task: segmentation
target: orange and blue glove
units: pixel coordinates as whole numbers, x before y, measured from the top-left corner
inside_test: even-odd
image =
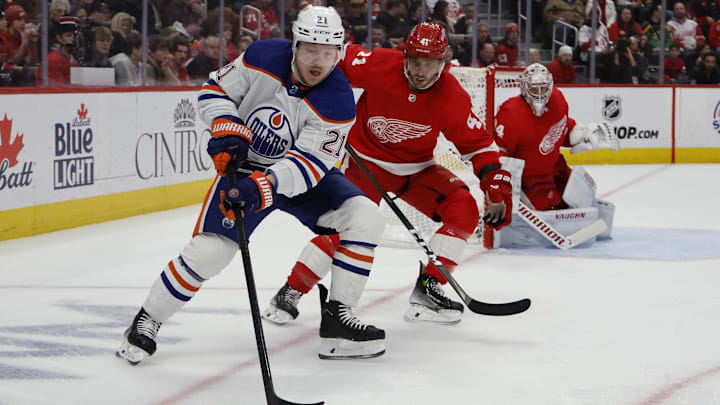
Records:
[[[217,172],[220,176],[225,176],[228,164],[235,157],[235,169],[242,165],[247,158],[252,135],[252,130],[244,124],[240,118],[229,115],[223,115],[214,119],[211,125],[211,138],[208,143],[207,151],[212,158]]]

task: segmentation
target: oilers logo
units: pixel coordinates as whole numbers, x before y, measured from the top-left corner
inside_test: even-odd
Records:
[[[290,123],[286,114],[274,107],[260,107],[251,112],[247,120],[248,125],[253,132],[251,148],[257,154],[265,158],[276,159],[283,157],[292,144],[294,137]]]

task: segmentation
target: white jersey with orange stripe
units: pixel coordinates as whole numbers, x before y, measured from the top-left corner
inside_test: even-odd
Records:
[[[355,119],[355,104],[351,87],[341,71],[336,67],[322,83],[310,88],[304,87],[294,80],[291,65],[293,59],[292,46],[289,41],[273,40],[263,40],[252,44],[243,55],[217,71],[211,73],[209,79],[203,86],[198,98],[199,112],[208,125],[218,116],[231,115],[240,118],[253,132],[248,162],[272,172],[277,181],[276,192],[289,197],[299,195],[314,187],[343,155],[345,142]]]

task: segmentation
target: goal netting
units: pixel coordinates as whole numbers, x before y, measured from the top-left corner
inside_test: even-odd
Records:
[[[484,122],[487,130],[492,136],[495,128],[494,116],[501,103],[520,92],[518,78],[523,69],[516,68],[486,68],[454,67],[449,70],[470,96],[475,114]],[[450,170],[468,185],[482,215],[485,210],[484,194],[479,187],[479,180],[475,175],[471,164],[462,160],[456,148],[441,135],[434,151],[435,162]],[[415,241],[404,226],[397,218],[390,208],[382,200],[381,207],[387,222],[381,242],[383,246],[408,247],[415,247]],[[443,225],[434,221],[399,198],[395,198],[395,202],[426,241]],[[469,240],[469,244],[478,249],[492,248],[492,231],[483,226],[479,226]],[[494,86],[486,86],[489,81]]]

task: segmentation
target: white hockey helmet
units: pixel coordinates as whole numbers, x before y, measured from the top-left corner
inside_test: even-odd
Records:
[[[549,100],[552,93],[553,85],[553,79],[552,75],[546,67],[538,63],[534,63],[527,67],[522,73],[519,78],[522,97],[529,105],[534,114],[539,117],[543,114],[545,107]]]
[[[296,53],[298,42],[304,42],[327,45],[335,45],[338,50],[338,55],[332,66],[334,67],[342,57],[344,41],[344,30],[341,18],[333,7],[325,7],[321,6],[307,5],[301,9],[296,20],[293,24],[292,30],[293,34],[293,52]]]

